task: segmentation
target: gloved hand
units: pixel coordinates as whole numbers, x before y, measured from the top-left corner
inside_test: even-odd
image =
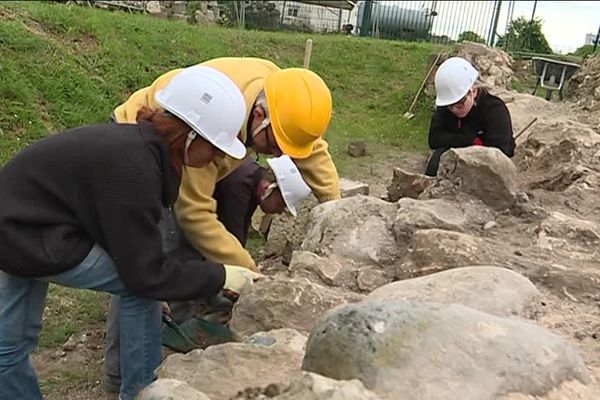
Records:
[[[234,293],[238,295],[242,293],[245,289],[251,286],[253,282],[263,276],[263,275],[252,271],[246,268],[238,266],[228,265],[224,265],[225,271],[225,283],[223,289]]]

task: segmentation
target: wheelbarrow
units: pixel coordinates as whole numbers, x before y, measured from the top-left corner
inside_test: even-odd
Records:
[[[563,101],[563,91],[565,84],[581,66],[577,64],[541,57],[532,57],[534,72],[537,78],[535,88],[532,94],[535,94],[539,86],[546,89],[546,100],[550,100],[552,96],[553,91],[558,91],[559,99]]]

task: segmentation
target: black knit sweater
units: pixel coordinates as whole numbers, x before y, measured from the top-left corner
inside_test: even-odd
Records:
[[[95,242],[110,254],[125,286],[134,295],[161,300],[184,300],[210,296],[219,291],[224,284],[225,274],[222,264],[192,259],[181,261],[168,256],[162,250],[161,236],[158,227],[162,209],[171,205],[177,197],[180,179],[171,166],[167,146],[149,123],[136,124],[105,124],[82,127],[57,134],[32,144],[19,153],[0,170],[0,269],[14,276],[35,277],[53,275],[73,268],[83,260]]]

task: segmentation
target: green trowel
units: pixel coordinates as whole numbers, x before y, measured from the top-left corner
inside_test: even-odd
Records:
[[[162,319],[164,324],[164,328],[162,336],[162,344],[171,349],[178,352],[186,353],[194,349],[203,349],[211,345],[233,341],[233,335],[231,331],[227,326],[214,323],[198,317],[191,318],[179,324],[172,319],[169,315],[163,314]]]

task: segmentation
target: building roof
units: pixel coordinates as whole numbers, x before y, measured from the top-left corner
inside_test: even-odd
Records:
[[[310,4],[321,6],[338,9],[340,7],[345,10],[352,10],[356,5],[357,1],[345,0],[294,0],[298,2]]]

